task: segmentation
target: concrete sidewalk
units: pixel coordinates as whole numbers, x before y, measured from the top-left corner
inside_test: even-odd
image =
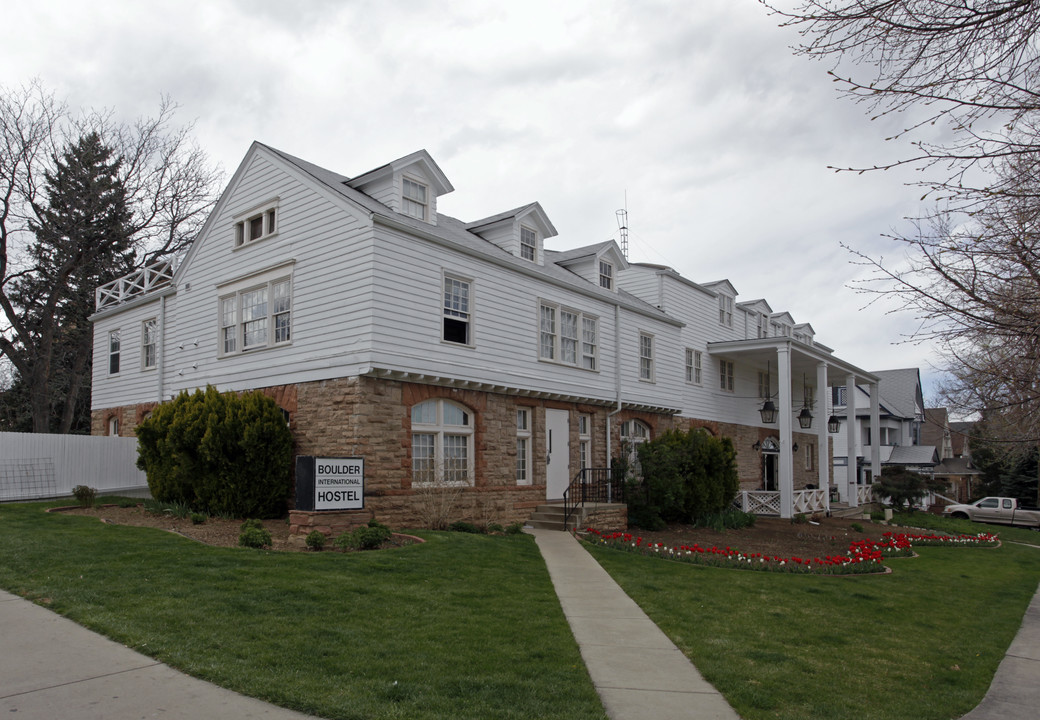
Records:
[[[556,530],[531,529],[546,564],[559,599],[591,677],[609,717],[614,720],[740,720],[738,716],[718,691],[708,684],[690,662],[569,533]]]
[[[284,720],[306,720],[310,717],[249,698],[186,675],[88,630],[66,618],[9,593],[0,590],[0,716],[23,720],[53,720],[60,718],[83,720],[138,720],[161,717],[167,720],[194,720],[201,718]]]

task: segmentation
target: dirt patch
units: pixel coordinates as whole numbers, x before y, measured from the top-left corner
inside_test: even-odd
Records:
[[[200,524],[194,524],[190,518],[180,518],[170,515],[157,515],[146,511],[142,505],[126,508],[111,505],[90,508],[71,507],[54,509],[63,513],[95,517],[104,522],[123,525],[149,527],[170,531],[209,545],[224,547],[237,547],[242,520],[211,518]],[[273,550],[310,551],[297,539],[295,543],[290,542],[289,525],[285,519],[262,520],[265,528],[271,533]],[[397,547],[414,543],[418,540],[409,536],[395,534],[383,547]],[[331,541],[326,544],[327,551],[332,549]]]
[[[823,517],[817,523],[795,523],[790,520],[771,517],[759,517],[753,527],[736,530],[717,531],[707,528],[684,525],[673,525],[662,531],[650,532],[634,528],[630,530],[633,536],[643,538],[644,542],[661,543],[668,547],[697,544],[705,548],[716,546],[722,549],[727,547],[745,553],[755,553],[786,558],[793,557],[820,557],[846,554],[852,542],[865,539],[880,540],[885,532],[901,532],[901,528],[859,519]],[[853,524],[858,524],[863,531],[853,529]]]

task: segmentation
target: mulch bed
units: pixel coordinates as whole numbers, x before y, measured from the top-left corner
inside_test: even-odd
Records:
[[[157,515],[146,511],[142,505],[125,508],[114,505],[106,505],[92,508],[71,507],[52,509],[68,514],[96,517],[101,521],[115,524],[156,528],[173,532],[206,544],[222,547],[237,547],[242,520],[225,519],[212,517],[201,524],[194,524],[190,518],[179,518],[169,515]],[[285,519],[262,520],[264,526],[272,535],[272,549],[286,551],[311,551],[305,547],[290,543],[289,525]],[[423,541],[413,536],[396,534],[379,549],[408,545]],[[331,540],[326,543],[326,552],[334,549]]]

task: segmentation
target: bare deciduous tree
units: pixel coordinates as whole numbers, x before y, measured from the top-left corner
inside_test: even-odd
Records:
[[[109,112],[74,115],[36,80],[17,90],[0,89],[0,359],[13,365],[18,381],[29,387],[33,431],[68,430],[68,398],[39,397],[64,387],[83,388],[83,372],[89,385],[90,363],[72,363],[78,378],[58,377],[53,373],[68,373],[71,364],[56,359],[54,354],[69,346],[62,341],[62,325],[70,317],[86,318],[91,308],[70,311],[69,302],[90,305],[94,288],[74,287],[76,279],[92,276],[79,271],[106,253],[105,243],[125,243],[125,236],[90,240],[90,250],[59,258],[33,251],[40,233],[47,228],[48,190],[66,150],[86,136],[96,136],[115,157],[119,184],[125,194],[132,269],[184,250],[200,229],[214,201],[219,175],[192,138],[190,125],[176,129],[171,123],[176,107],[167,97],[161,100],[157,116],[128,124],[115,121]],[[61,406],[59,427],[52,427],[51,416],[41,408]],[[45,265],[60,262],[62,271],[56,275]],[[32,285],[38,292],[24,293]]]
[[[784,10],[768,0],[759,0],[784,20],[783,25],[798,29],[805,41],[795,51],[813,58],[834,60],[833,78],[855,101],[864,102],[875,117],[912,110],[924,112],[897,136],[942,123],[951,134],[949,142],[916,141],[909,156],[893,163],[855,170],[884,168],[907,164],[928,166],[939,171],[939,176],[920,183],[967,208],[984,199],[1000,186],[974,184],[969,169],[990,171],[1010,157],[1040,153],[1037,112],[1040,108],[1040,47],[1035,40],[1040,29],[1040,3],[1035,0],[825,0],[801,0],[795,10]]]

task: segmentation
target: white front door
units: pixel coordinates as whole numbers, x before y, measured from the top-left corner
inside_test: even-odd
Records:
[[[565,410],[546,409],[546,500],[553,500],[561,499],[570,482],[569,453],[569,412]]]

